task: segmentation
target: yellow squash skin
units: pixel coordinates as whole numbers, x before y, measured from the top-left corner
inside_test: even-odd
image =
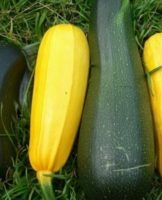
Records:
[[[162,70],[160,67],[158,70],[151,74],[150,73],[151,83],[150,94],[152,107],[153,117],[154,117],[156,146],[157,159],[157,163],[156,164],[159,171],[162,177]],[[152,36],[145,42],[143,54],[144,63],[147,71],[150,72],[156,68],[162,65],[162,33],[157,33]]]
[[[34,85],[32,101],[30,130],[29,153],[30,162],[34,170],[37,171],[37,178],[41,177],[42,173],[48,174],[58,171],[66,162],[70,153],[76,135],[80,120],[86,91],[89,68],[89,49],[87,40],[85,35],[81,29],[71,24],[60,24],[52,27],[46,32],[41,42],[38,53],[35,71]]]

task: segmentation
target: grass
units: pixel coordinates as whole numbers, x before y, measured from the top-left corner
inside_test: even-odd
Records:
[[[57,23],[70,22],[82,28],[87,34],[89,29],[90,1],[86,0],[40,0],[36,1],[28,0],[9,0],[11,1],[1,0],[0,3],[0,40],[10,41],[18,45],[27,52],[28,64],[30,73],[32,74],[35,61],[38,44],[47,28]],[[29,122],[30,118],[30,103],[32,84],[32,77],[24,93],[22,104],[20,108],[20,117],[16,119],[15,128],[17,155],[13,162],[13,167],[8,170],[5,181],[0,180],[0,200],[15,200],[19,199],[24,200],[38,200],[42,199],[42,193],[35,177],[35,173],[31,168],[28,159]],[[162,31],[162,1],[154,0],[133,0],[132,10],[134,27],[136,40],[141,54],[143,49],[144,41],[151,35],[156,32]],[[65,167],[56,174],[54,176],[53,183],[56,195],[58,200],[85,200],[84,194],[78,183],[76,168],[76,143],[70,157]],[[142,200],[162,200],[162,182],[158,175],[156,175],[153,181],[151,191]]]
[[[158,32],[162,31],[162,19],[161,21],[162,13],[162,1],[158,0],[142,0],[142,4],[140,0],[133,0],[133,7],[132,11],[133,11],[134,22],[134,26],[136,38],[137,43],[141,52],[143,49],[144,41],[150,36],[157,32]]]
[[[0,3],[1,24],[0,31],[0,36],[8,40],[11,40],[20,45],[20,46],[33,43],[36,41],[40,41],[41,38],[46,29],[50,26],[57,23],[70,22],[75,24],[81,27],[86,31],[88,31],[88,27],[89,5],[88,1],[78,0],[74,1],[70,0],[41,0],[33,2],[32,0],[14,0],[8,1],[2,0]]]

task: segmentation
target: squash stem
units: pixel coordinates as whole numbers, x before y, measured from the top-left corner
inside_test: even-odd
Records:
[[[55,194],[54,194],[52,186],[52,172],[40,171],[38,171],[37,174],[37,178],[39,182],[43,193],[44,199],[45,200],[56,200]]]

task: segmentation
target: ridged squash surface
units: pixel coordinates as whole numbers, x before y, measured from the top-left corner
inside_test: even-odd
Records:
[[[154,119],[155,129],[155,136],[156,142],[155,140],[156,148],[156,152],[157,158],[156,167],[157,167],[159,171],[161,176],[162,176],[162,55],[162,33],[157,33],[148,38],[144,46],[143,57],[146,70],[149,76],[148,75],[148,80],[150,92],[151,103],[152,107],[152,111]]]
[[[35,71],[34,85],[32,101],[30,131],[29,154],[30,161],[33,168],[38,172],[56,172],[64,165],[70,153],[77,131],[79,124],[86,91],[89,67],[89,49],[86,37],[81,29],[71,24],[60,24],[50,28],[45,34],[42,40],[39,48]]]

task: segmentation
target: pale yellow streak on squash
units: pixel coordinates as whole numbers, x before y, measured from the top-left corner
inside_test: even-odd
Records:
[[[65,163],[69,155],[76,135],[80,120],[85,96],[86,91],[89,67],[89,49],[86,37],[82,31],[75,26],[68,24],[64,24],[60,25],[56,25],[48,30],[42,40],[39,50],[36,65],[32,103],[31,116],[30,131],[29,154],[30,163],[36,171],[50,171],[54,172],[59,170]]]
[[[162,69],[157,70],[159,71],[154,72],[151,76],[151,87],[152,93],[150,92],[151,101],[153,114],[155,126],[155,131],[156,131],[155,135],[156,143],[157,163],[157,167],[162,177]],[[162,33],[157,33],[152,36],[145,42],[143,54],[144,62],[145,66],[148,71],[150,71],[162,65]]]

